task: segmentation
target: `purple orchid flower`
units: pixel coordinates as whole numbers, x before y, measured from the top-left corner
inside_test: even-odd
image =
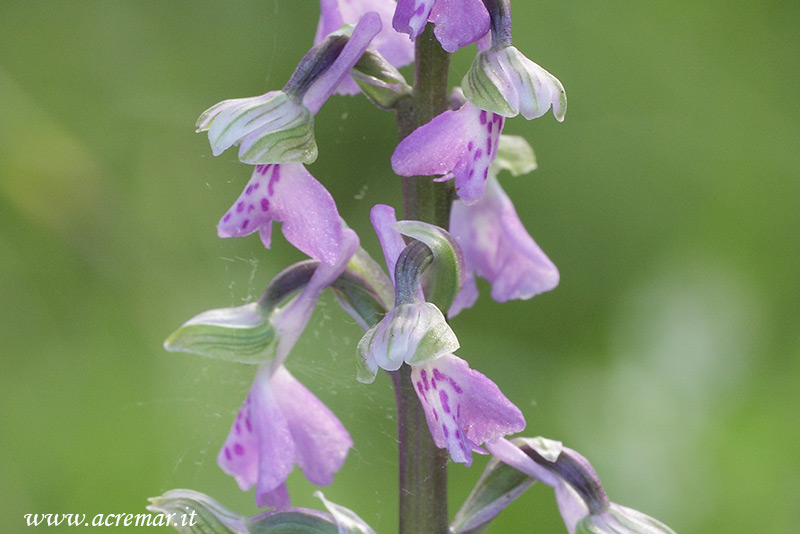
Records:
[[[413,44],[403,36],[392,29],[391,22],[396,6],[395,0],[320,0],[321,12],[314,43],[320,44],[327,35],[337,30],[344,24],[355,24],[364,13],[375,12],[379,15],[382,25],[380,32],[372,39],[370,47],[375,49],[393,66],[399,68],[410,64],[414,58],[414,51]],[[341,81],[337,89],[338,94],[349,95],[358,94],[360,90],[354,81],[348,76]]]
[[[335,202],[329,192],[299,163],[280,164],[256,166],[249,182],[240,196],[218,224],[218,235],[223,238],[244,236],[258,231],[264,246],[270,249],[273,221],[282,222],[282,232],[289,242],[309,256],[332,265],[339,255],[342,239],[342,225]]]
[[[434,34],[446,52],[453,53],[461,47],[476,42],[489,32],[490,26],[489,15],[481,0],[398,0],[393,20],[393,28],[399,32],[408,34],[412,42],[420,35],[429,21],[435,24]]]
[[[436,445],[441,448],[446,448],[453,461],[471,466],[473,451],[484,453],[480,446],[485,443],[494,441],[506,435],[522,431],[525,427],[525,420],[519,409],[504,396],[495,383],[479,372],[471,369],[466,361],[454,355],[446,355],[420,366],[412,367],[411,376],[424,410],[430,431]]]
[[[517,438],[511,442],[503,438],[487,443],[487,448],[499,460],[536,480],[540,481],[553,488],[560,513],[569,534],[675,534],[671,528],[657,520],[638,511],[610,502],[600,479],[588,460],[577,452],[564,446],[559,442],[539,437],[535,438]]]
[[[281,365],[274,370],[271,365],[265,364],[260,367],[250,392],[239,412],[217,460],[223,470],[234,477],[243,491],[256,485],[256,502],[258,506],[288,506],[290,502],[285,482],[294,465],[298,465],[308,480],[315,484],[324,486],[332,483],[334,475],[342,466],[353,443],[345,428],[332,412]]]
[[[278,343],[274,359],[261,364],[249,394],[242,407],[218,456],[218,463],[225,472],[233,476],[244,491],[256,484],[256,501],[259,506],[284,506],[290,504],[285,482],[294,465],[298,465],[308,480],[319,485],[328,485],[343,464],[352,441],[349,435],[337,418],[325,405],[293,377],[283,365],[288,354],[307,324],[322,291],[333,283],[342,273],[360,244],[354,231],[348,229],[343,232],[342,248],[333,266],[321,263],[299,295],[282,309],[277,310],[274,322]]]
[[[391,161],[394,172],[401,176],[430,175],[441,175],[440,181],[455,178],[456,193],[468,205],[477,202],[483,194],[491,164],[497,155],[498,142],[504,123],[502,116],[481,109],[466,101],[459,109],[445,111],[414,131],[400,142],[393,153]]]
[[[454,201],[451,212],[450,225],[451,232],[462,248],[468,269],[476,275],[489,281],[492,285],[491,296],[495,301],[504,302],[514,299],[529,299],[541,293],[554,289],[559,284],[559,273],[556,267],[526,231],[519,218],[511,201],[500,185],[494,171],[490,171],[484,196],[472,206],[460,200]],[[452,318],[463,309],[473,305],[478,294],[474,276],[468,276],[463,288],[447,315]]]

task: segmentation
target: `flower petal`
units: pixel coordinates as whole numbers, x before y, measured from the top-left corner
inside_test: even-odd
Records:
[[[355,24],[363,14],[372,11],[377,12],[381,19],[382,27],[378,34],[373,38],[370,46],[378,51],[389,63],[398,68],[405,66],[412,62],[414,57],[414,47],[410,40],[392,28],[392,20],[397,4],[392,0],[321,0],[321,14],[314,43],[318,44],[330,33],[337,30],[344,24]],[[346,87],[357,92],[357,86],[350,80]],[[339,93],[346,94],[354,94],[353,92],[341,93],[347,79],[339,86]]]
[[[308,283],[297,297],[284,308],[278,312],[278,316],[273,320],[278,339],[278,343],[275,353],[275,358],[271,365],[275,369],[283,363],[304,329],[312,315],[322,291],[334,283],[347,267],[349,261],[359,246],[359,240],[354,231],[347,229],[342,232],[342,244],[339,255],[335,263],[331,265],[320,263]]]
[[[406,246],[401,234],[393,227],[397,221],[394,208],[390,206],[382,204],[376,204],[370,211],[370,220],[377,235],[381,246],[392,283],[394,286],[395,278],[395,266],[398,258],[403,250]]]
[[[450,225],[452,233],[463,249],[468,268],[492,284],[492,298],[500,303],[513,299],[528,299],[540,293],[554,289],[560,280],[558,270],[527,232],[518,217],[513,205],[494,175],[490,173],[484,197],[471,207],[460,201],[453,202]]]
[[[279,367],[272,376],[271,383],[277,404],[287,422],[295,450],[295,461],[309,481],[318,485],[328,485],[333,482],[334,475],[342,466],[353,443],[348,433],[336,416],[314,395],[290,374],[284,367]]]
[[[217,458],[220,467],[235,478],[241,489],[246,490],[257,484],[256,499],[259,506],[288,504],[288,493],[284,501],[280,492],[273,493],[281,487],[293,468],[295,452],[294,443],[285,418],[276,402],[270,387],[269,367],[265,365],[260,367],[248,396],[239,412],[226,441]]]
[[[435,443],[441,448],[446,447],[453,461],[469,466],[472,462],[471,453],[482,444],[522,430],[525,426],[525,420],[518,408],[507,399],[493,382],[482,374],[469,368],[467,362],[455,355],[446,355],[419,367],[412,367],[411,376],[425,412],[428,425]]]
[[[476,42],[489,32],[490,26],[489,14],[481,0],[436,0],[429,14],[429,20],[435,24],[434,34],[444,50],[451,53],[456,52],[459,48]]]
[[[412,41],[422,33],[428,21],[429,14],[436,0],[398,0],[397,5],[392,22],[394,28],[397,32],[408,34]]]
[[[444,112],[417,129],[399,143],[392,156],[392,167],[395,173],[402,176],[429,175],[446,175],[451,172],[455,177],[456,191],[463,201],[471,204],[480,199],[483,194],[490,166],[496,156],[499,137],[503,127],[504,119],[498,115],[484,111],[467,101],[461,108]]]
[[[557,78],[522,54],[515,46],[507,45],[481,51],[476,55],[468,72],[462,80],[461,85],[467,99],[480,108],[508,117],[512,117],[521,113],[528,120],[544,115],[551,106],[557,121],[564,121],[567,103],[564,87]]]
[[[245,189],[236,202],[218,224],[218,235],[224,238],[248,235],[258,230],[265,248],[270,248],[272,221],[283,222],[282,232],[289,242],[311,257],[332,265],[338,256],[342,238],[342,227],[336,204],[328,192],[300,163],[289,163],[280,165],[260,165],[256,167]]]
[[[334,93],[341,82],[349,73],[352,68],[359,60],[371,41],[380,30],[382,25],[379,15],[374,12],[369,12],[361,16],[347,42],[332,65],[320,75],[308,89],[303,97],[303,104],[309,109],[312,114],[316,114],[328,98]]]

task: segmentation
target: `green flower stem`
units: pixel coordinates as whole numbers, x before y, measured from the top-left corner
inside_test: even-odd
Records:
[[[446,534],[448,529],[446,452],[435,446],[429,432],[424,412],[414,389],[408,364],[392,374],[398,406],[399,475],[399,534]],[[427,28],[416,40],[415,77],[413,94],[399,103],[395,113],[400,137],[405,137],[420,126],[447,109],[449,56],[441,47],[433,34],[433,26],[429,23]],[[452,181],[436,183],[429,177],[403,177],[403,219],[419,220],[447,228],[449,221],[450,207],[454,192]]]

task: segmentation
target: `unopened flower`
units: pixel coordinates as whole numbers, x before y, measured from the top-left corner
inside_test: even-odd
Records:
[[[490,23],[489,15],[481,0],[398,0],[393,20],[394,29],[399,32],[408,34],[411,40],[415,40],[422,32],[429,21],[435,25],[434,34],[444,50],[451,53],[466,45],[476,42],[488,32]]]
[[[483,194],[491,164],[497,155],[498,142],[504,123],[504,117],[481,109],[469,102],[465,102],[459,109],[445,111],[414,131],[400,142],[393,153],[391,161],[394,172],[402,176],[429,175],[441,175],[440,181],[455,178],[456,193],[468,205],[477,202]]]
[[[322,402],[300,383],[282,366],[274,368],[267,363],[260,367],[250,392],[238,414],[224,445],[217,457],[220,468],[234,477],[243,491],[256,485],[256,502],[259,507],[289,505],[289,497],[285,482],[296,464],[308,480],[317,485],[329,485],[333,480],[334,474],[342,467],[352,443],[350,436],[336,417]]]
[[[337,30],[344,24],[355,24],[366,12],[376,12],[380,17],[382,28],[370,43],[370,48],[374,49],[387,61],[395,67],[399,68],[410,64],[414,58],[414,45],[403,35],[393,30],[391,22],[395,10],[396,4],[394,0],[320,0],[321,12],[314,43],[319,45],[327,35]],[[338,94],[355,94],[359,92],[359,88],[350,77],[345,77],[340,83],[337,89]]]
[[[339,254],[342,240],[342,225],[335,202],[329,192],[299,162],[256,166],[248,183],[241,195],[220,221],[217,228],[219,237],[240,237],[258,231],[264,246],[270,249],[273,221],[282,223],[282,231],[287,240],[310,257],[332,264]]]
[[[471,466],[473,451],[483,452],[480,445],[523,430],[525,426],[525,420],[519,409],[505,397],[495,383],[479,372],[471,369],[466,361],[450,353],[420,366],[412,367],[411,376],[424,410],[430,431],[436,445],[441,448],[446,448],[453,461]]]
[[[324,41],[310,50],[300,63],[282,91],[272,91],[260,96],[222,101],[205,111],[197,121],[197,132],[207,131],[213,154],[218,155],[232,146],[239,145],[239,159],[246,164],[259,164],[295,162],[312,163],[317,158],[317,150],[313,129],[313,117],[357,62],[382,26],[377,12],[365,13],[348,37],[346,29],[328,36]]]

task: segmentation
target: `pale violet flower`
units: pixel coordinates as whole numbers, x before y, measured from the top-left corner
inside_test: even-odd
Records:
[[[470,68],[461,83],[466,98],[480,108],[508,117],[513,117],[519,114],[529,120],[543,115],[552,107],[554,115],[558,121],[563,121],[566,111],[567,102],[564,87],[556,77],[526,57],[512,44],[511,29],[511,13],[509,0],[494,0],[486,2],[491,20],[491,46],[487,49],[482,48],[476,55]]]
[[[205,111],[197,121],[197,132],[207,131],[213,155],[218,155],[232,146],[239,145],[239,160],[249,164],[260,164],[293,162],[312,163],[317,158],[317,149],[313,129],[313,117],[332,94],[365,52],[372,39],[382,27],[378,13],[370,12],[363,15],[348,38],[346,30],[330,35],[320,44],[311,49],[302,60],[282,91],[272,91],[260,96],[222,101]]]
[[[525,420],[519,409],[505,397],[495,383],[479,372],[471,369],[466,361],[450,353],[420,366],[412,366],[411,376],[425,413],[430,432],[436,445],[441,448],[446,448],[453,461],[470,466],[472,462],[472,451],[482,452],[481,445],[524,430]]]
[[[259,506],[284,506],[290,504],[285,482],[295,463],[309,480],[317,485],[328,485],[343,464],[352,442],[348,433],[329,409],[291,375],[283,365],[286,358],[308,322],[322,291],[333,283],[345,270],[349,260],[358,248],[358,238],[350,229],[344,231],[342,251],[332,267],[321,262],[299,295],[282,309],[275,312],[277,317],[273,322],[278,340],[274,359],[260,364],[252,387],[217,458],[220,467],[234,478],[244,491],[256,485],[256,501]]]
[[[376,12],[380,17],[382,28],[372,40],[369,47],[374,49],[387,61],[395,67],[399,68],[410,64],[414,58],[414,45],[403,35],[393,30],[391,23],[396,5],[395,0],[320,0],[321,12],[314,43],[319,45],[327,35],[337,30],[344,24],[355,24],[364,13],[371,12]],[[359,88],[350,77],[344,77],[337,89],[338,94],[355,94],[359,92]]]
[[[447,110],[415,130],[398,144],[391,158],[393,171],[400,176],[431,175],[441,175],[440,180],[455,179],[456,192],[463,201],[469,204],[475,203],[482,197],[488,176],[490,166],[497,154],[498,142],[504,123],[504,117],[481,109],[470,102],[466,102],[457,110]]]
[[[516,299],[527,299],[553,289],[558,285],[560,276],[557,268],[531,237],[522,224],[508,195],[503,191],[494,172],[490,171],[484,196],[475,204],[469,205],[459,200],[454,201],[451,212],[450,226],[451,232],[462,248],[467,266],[470,272],[490,282],[492,299],[500,302]],[[448,315],[455,316],[460,310],[471,306],[478,295],[474,277],[468,277],[463,290]]]
[[[258,231],[264,246],[270,249],[272,236],[272,222],[281,222],[284,237],[298,249],[313,258],[332,265],[339,254],[342,238],[342,225],[335,202],[329,192],[299,163],[256,165],[250,180],[237,200],[219,222],[217,227],[218,235],[223,238],[244,236]]]
[[[435,25],[434,34],[444,50],[451,53],[466,45],[476,42],[488,33],[490,24],[489,15],[486,8],[481,0],[398,0],[392,24],[396,31],[408,34],[411,40],[415,40],[422,32],[429,21]]]
[[[273,370],[271,365],[265,364],[260,367],[252,387],[217,458],[220,468],[234,477],[242,490],[256,486],[256,502],[258,506],[286,506],[290,503],[285,481],[296,464],[308,480],[315,484],[324,486],[332,483],[335,473],[342,467],[352,443],[350,436],[336,417],[323,403],[301,384],[282,365]]]
[[[539,437],[535,438],[518,438],[510,442],[504,439],[499,439],[487,444],[487,448],[496,458],[533,478],[553,487],[560,514],[569,534],[675,534],[673,530],[661,522],[638,511],[610,502],[598,476],[586,458],[558,442]]]
[[[357,350],[359,356],[358,381],[368,383],[373,381],[379,368],[389,371],[397,371],[403,364],[418,365],[450,353],[459,348],[458,340],[438,307],[429,302],[425,302],[420,287],[419,280],[422,270],[429,264],[430,250],[418,242],[419,260],[425,262],[423,267],[410,253],[406,257],[407,261],[403,261],[403,252],[411,253],[413,249],[407,248],[399,232],[392,227],[397,222],[392,207],[377,204],[371,211],[371,218],[386,258],[395,291],[395,302],[393,308],[374,326],[367,331],[359,342]],[[398,261],[402,262],[399,268]]]

